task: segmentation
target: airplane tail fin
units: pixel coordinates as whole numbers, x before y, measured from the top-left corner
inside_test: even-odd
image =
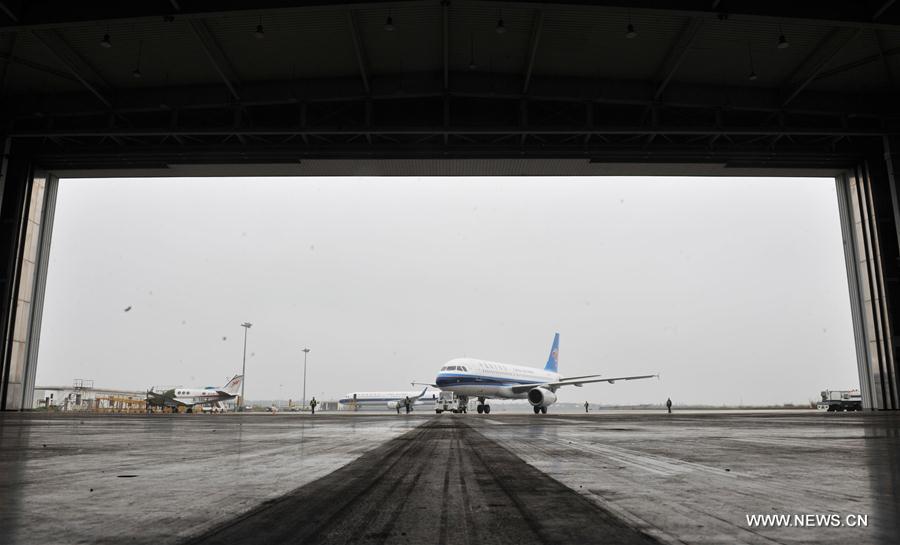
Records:
[[[547,362],[545,366],[544,370],[556,373],[558,372],[558,363],[559,341],[559,334],[558,331],[555,335],[550,354]]]
[[[238,394],[243,380],[243,375],[235,375],[221,390],[229,394],[234,395]]]

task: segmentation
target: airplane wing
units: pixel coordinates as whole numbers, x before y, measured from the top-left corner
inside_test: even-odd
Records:
[[[644,375],[620,377],[592,378],[586,377],[576,377],[563,379],[557,382],[529,384],[511,387],[514,393],[521,393],[526,392],[536,387],[545,387],[554,391],[558,388],[564,386],[581,386],[586,383],[607,382],[611,384],[617,381],[623,381],[643,379],[659,377],[658,373],[651,375]],[[588,380],[583,379],[588,378]]]
[[[172,397],[168,397],[163,393],[158,393],[150,391],[145,400],[152,405],[167,407],[174,407],[186,404]]]
[[[426,386],[427,391],[427,387],[440,388],[435,384],[431,383],[417,382],[412,382],[411,385],[414,386],[418,385],[422,385]]]

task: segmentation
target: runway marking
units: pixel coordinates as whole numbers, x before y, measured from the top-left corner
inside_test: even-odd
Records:
[[[479,421],[485,422],[496,425],[506,425],[509,423],[496,420],[485,418],[483,418]]]

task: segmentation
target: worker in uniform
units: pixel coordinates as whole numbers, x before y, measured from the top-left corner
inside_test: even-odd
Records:
[[[584,404],[585,412],[588,413],[589,411],[589,404],[586,400]]]
[[[315,398],[316,397],[313,397],[310,402],[311,414],[314,415],[315,413],[315,409],[318,403]]]
[[[666,402],[667,409],[669,414],[671,414],[672,410],[672,402],[670,398],[668,398]]]
[[[410,396],[406,396],[404,404],[405,404],[406,412],[408,415],[411,411],[411,401],[409,397]]]

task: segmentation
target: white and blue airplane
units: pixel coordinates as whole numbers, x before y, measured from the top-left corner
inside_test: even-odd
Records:
[[[345,395],[338,402],[342,405],[348,406],[355,410],[362,407],[374,407],[398,410],[402,407],[408,397],[412,406],[421,405],[434,402],[439,392],[434,392],[428,393],[428,385],[421,392],[417,391],[386,391],[352,392]]]
[[[477,413],[490,413],[490,405],[484,402],[489,398],[508,399],[518,399],[527,398],[533,409],[535,414],[547,414],[547,408],[557,401],[556,389],[565,386],[581,386],[586,383],[603,382],[613,383],[617,381],[644,379],[658,377],[658,374],[617,377],[604,377],[598,374],[563,378],[558,372],[559,333],[556,333],[548,360],[543,370],[530,367],[494,362],[470,358],[459,358],[448,361],[440,370],[435,381],[431,386],[455,393],[459,397],[463,407],[467,405],[469,396],[478,398]]]

